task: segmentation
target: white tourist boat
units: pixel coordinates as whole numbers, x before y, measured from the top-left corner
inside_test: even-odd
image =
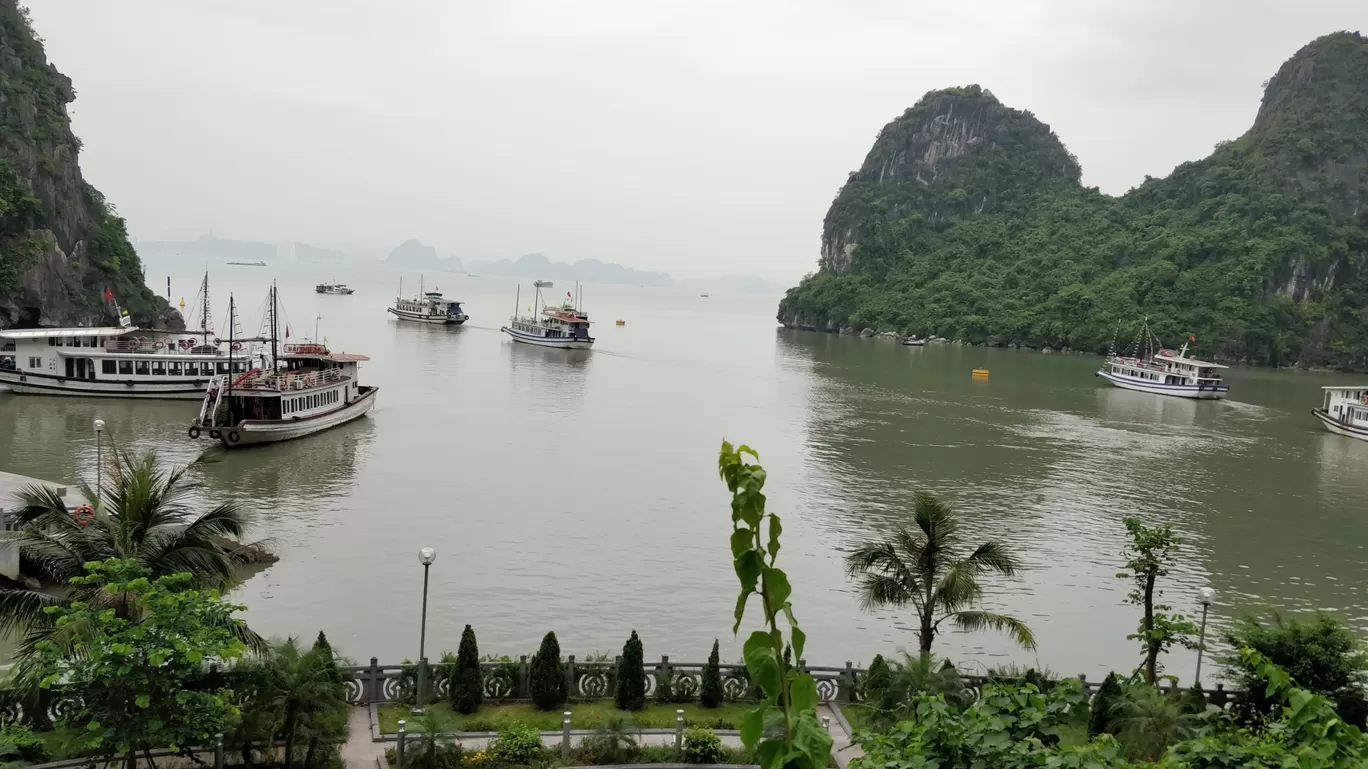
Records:
[[[1217,371],[1228,367],[1213,362],[1203,361],[1187,355],[1187,342],[1178,350],[1160,349],[1149,357],[1130,357],[1115,355],[1108,358],[1106,364],[1095,373],[1117,387],[1155,394],[1194,399],[1224,399],[1230,389]]]
[[[400,295],[395,301],[395,306],[386,309],[401,320],[431,324],[448,325],[460,325],[468,320],[468,316],[463,312],[460,301],[445,298],[439,291],[423,291],[420,286],[420,294],[412,299],[402,298],[402,281],[401,280]]]
[[[201,322],[204,327],[196,331],[172,332],[134,327],[126,311],[117,310],[121,325],[110,327],[11,329],[0,331],[0,384],[14,393],[144,399],[199,399],[214,376],[247,372],[262,355],[256,343],[261,340],[241,339],[232,343],[233,350],[202,321],[209,316],[206,276],[201,292]]]
[[[350,295],[354,293],[354,289],[340,283],[321,283],[316,286],[316,293],[322,294],[345,295]]]
[[[1323,387],[1324,397],[1322,407],[1312,409],[1312,413],[1329,432],[1361,440],[1368,441],[1368,385]]]
[[[191,440],[206,436],[229,448],[274,443],[304,437],[351,421],[365,415],[376,403],[378,387],[361,385],[358,380],[359,364],[370,359],[363,355],[331,352],[326,345],[310,342],[285,344],[279,354],[272,353],[273,366],[266,368],[254,368],[241,374],[228,374],[214,377],[203,394],[202,408],[187,432]],[[277,323],[276,294],[273,287],[270,304],[271,345],[275,348]]]
[[[566,349],[589,349],[595,341],[589,334],[590,322],[586,313],[579,309],[575,296],[568,292],[562,305],[554,306],[544,302],[540,288],[551,286],[550,282],[537,280],[534,284],[535,297],[531,315],[521,316],[515,314],[501,331],[507,334],[516,342],[537,346]],[[515,309],[520,300],[520,296],[515,301]]]

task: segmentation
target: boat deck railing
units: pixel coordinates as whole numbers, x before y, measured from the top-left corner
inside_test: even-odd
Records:
[[[309,372],[264,372],[252,375],[240,382],[233,385],[235,390],[292,391],[317,388],[343,381],[347,377],[343,376],[340,369],[335,368]]]

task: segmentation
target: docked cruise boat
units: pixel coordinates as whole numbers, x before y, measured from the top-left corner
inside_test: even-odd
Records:
[[[558,306],[545,303],[541,294],[541,287],[552,285],[545,281],[536,281],[534,285],[535,297],[531,315],[511,317],[508,325],[501,328],[513,341],[536,346],[566,349],[589,349],[595,341],[589,334],[590,322],[586,313],[579,308],[573,294],[567,292],[566,299]]]
[[[1186,341],[1179,350],[1161,349],[1148,357],[1115,355],[1108,357],[1106,364],[1095,373],[1117,387],[1155,394],[1195,399],[1224,399],[1229,390],[1218,371],[1228,367],[1213,362],[1203,361],[1187,355],[1188,345]]]
[[[399,319],[423,323],[445,325],[460,325],[468,320],[468,316],[463,312],[460,301],[445,298],[439,291],[424,291],[420,286],[420,292],[417,297],[410,299],[402,297],[402,282],[400,288],[400,297],[396,298],[394,306],[386,309]]]
[[[284,344],[276,370],[252,369],[242,374],[227,374],[214,377],[204,393],[200,413],[189,429],[189,437],[196,438],[206,435],[228,448],[286,441],[320,432],[364,416],[375,404],[378,387],[361,385],[358,380],[359,363],[369,360],[368,356],[331,352],[326,345],[314,343]]]
[[[1323,387],[1324,397],[1322,407],[1312,409],[1312,413],[1329,432],[1361,440],[1368,441],[1368,385]]]
[[[0,384],[14,393],[145,399],[200,399],[209,381],[216,376],[245,372],[263,358],[256,339],[241,339],[230,343],[216,337],[205,322],[199,331],[173,332],[137,328],[125,311],[118,310],[119,326],[0,330]],[[207,276],[202,293],[201,320],[208,317]]]
[[[322,294],[345,295],[350,295],[354,293],[354,289],[340,283],[321,283],[316,286],[316,293]]]

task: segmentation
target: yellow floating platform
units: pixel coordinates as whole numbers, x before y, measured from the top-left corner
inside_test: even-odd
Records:
[[[989,377],[989,370],[983,369],[974,369],[971,374],[972,378],[980,378],[985,379]]]
[[[615,321],[615,325],[619,326],[623,326],[625,325],[625,321],[620,319]]]

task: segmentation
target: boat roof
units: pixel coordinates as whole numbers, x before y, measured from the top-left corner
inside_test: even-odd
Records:
[[[586,318],[582,318],[559,309],[549,308],[543,310],[543,314],[554,319],[569,323],[577,323],[590,324],[591,322]]]
[[[337,353],[282,353],[278,356],[282,359],[303,359],[324,360],[336,362],[359,362],[371,360],[368,356],[359,354]]]
[[[61,337],[115,337],[139,331],[137,327],[131,326],[127,328],[111,327],[44,328],[15,330],[11,329],[0,331],[0,338],[11,339],[31,339]]]
[[[59,496],[68,498],[69,484],[54,482],[13,473],[0,471],[0,510],[7,509],[13,509],[19,506],[17,495],[24,488],[28,486],[35,486],[55,488]]]
[[[1361,390],[1368,390],[1368,384],[1359,384],[1361,385],[1337,386],[1323,386],[1322,389],[1328,391],[1338,391]]]
[[[1208,368],[1219,368],[1223,369],[1228,368],[1228,366],[1212,362],[1200,360],[1193,357],[1179,357],[1176,352],[1173,355],[1167,356],[1157,353],[1151,359],[1156,360],[1173,361],[1182,362],[1191,365]]]

